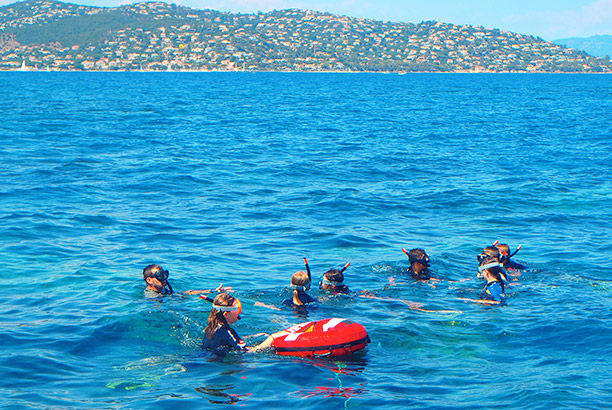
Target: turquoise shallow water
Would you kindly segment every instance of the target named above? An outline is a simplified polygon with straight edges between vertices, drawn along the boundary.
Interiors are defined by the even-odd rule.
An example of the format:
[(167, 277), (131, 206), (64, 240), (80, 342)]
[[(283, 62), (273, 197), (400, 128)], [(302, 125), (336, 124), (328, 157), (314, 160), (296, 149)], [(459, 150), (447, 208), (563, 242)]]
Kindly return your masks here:
[[(0, 256), (5, 291), (0, 294), (0, 401), (3, 408), (198, 408), (232, 404), (248, 408), (507, 408), (605, 408), (612, 392), (607, 379), (612, 370), (611, 261), (612, 181), (609, 177), (612, 139), (612, 77), (583, 75), (451, 75), (184, 73), (4, 73), (0, 73)], [(278, 330), (306, 320), (289, 310), (273, 311), (253, 303), (279, 304), (288, 294), (289, 276), (303, 267), (301, 257), (308, 257), (315, 276), (350, 261), (346, 282), (351, 289), (421, 303), (429, 310), (458, 310), (462, 313), (428, 313), (409, 309), (403, 302), (352, 297), (325, 299), (308, 318), (347, 317), (364, 325), (373, 341), (364, 352), (342, 360), (305, 360), (265, 354), (227, 357), (217, 362), (198, 349), (210, 306), (196, 297), (167, 297), (160, 303), (143, 298), (142, 267), (157, 262), (169, 270), (176, 291), (230, 285), (245, 304), (243, 318), (235, 327), (242, 336)], [(483, 284), (476, 277), (476, 253), (497, 239), (523, 248), (515, 258), (532, 266), (510, 287), (507, 306), (490, 308), (464, 302), (460, 297), (476, 297)], [(389, 287), (389, 277), (400, 278), (408, 263), (400, 248), (418, 247), (428, 250), (436, 276), (443, 279), (436, 287), (406, 280)]]

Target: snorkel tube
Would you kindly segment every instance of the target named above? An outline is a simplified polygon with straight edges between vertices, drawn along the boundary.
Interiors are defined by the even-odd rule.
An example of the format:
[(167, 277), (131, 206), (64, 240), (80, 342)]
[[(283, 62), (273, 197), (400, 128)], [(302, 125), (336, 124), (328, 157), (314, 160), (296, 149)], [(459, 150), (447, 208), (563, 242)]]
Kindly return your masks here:
[(344, 266), (340, 271), (342, 273), (350, 266), (350, 262), (347, 262)]
[(502, 255), (500, 258), (500, 262), (503, 263), (504, 263), (509, 260), (518, 253), (518, 252), (522, 247), (522, 245), (519, 245), (516, 250), (512, 253), (508, 255)]
[(508, 259), (512, 257), (518, 253), (518, 252), (522, 247), (522, 245), (519, 245), (515, 251), (510, 255), (509, 254)]
[(312, 282), (311, 277), (311, 273), (307, 259), (305, 257), (303, 258), (305, 265), (308, 276), (310, 282)]

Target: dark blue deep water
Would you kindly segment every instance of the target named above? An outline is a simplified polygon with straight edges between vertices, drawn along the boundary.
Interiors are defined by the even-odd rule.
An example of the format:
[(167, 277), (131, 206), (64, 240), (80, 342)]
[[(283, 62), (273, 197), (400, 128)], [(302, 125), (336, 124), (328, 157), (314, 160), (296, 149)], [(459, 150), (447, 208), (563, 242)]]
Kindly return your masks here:
[[(0, 256), (3, 290), (0, 294), (0, 404), (1, 408), (190, 409), (236, 406), (255, 409), (338, 409), (606, 408), (612, 396), (612, 284), (609, 273), (612, 263), (612, 75), (517, 75), (182, 73), (10, 73), (0, 73)], [(316, 282), (325, 270), (351, 262), (345, 281), (356, 294), (328, 299), (317, 288), (310, 293), (323, 300), (308, 319), (345, 317), (365, 325), (372, 341), (365, 351), (342, 360), (287, 358), (268, 353), (229, 356), (217, 361), (199, 349), (211, 305), (195, 296), (171, 296), (159, 301), (143, 298), (142, 268), (152, 262), (168, 268), (175, 291), (231, 286), (244, 305), (243, 319), (234, 326), (242, 336), (279, 330), (307, 320), (289, 309), (271, 310), (254, 302), (277, 305), (289, 295), (289, 276), (303, 267), (302, 257), (308, 257)], [(459, 299), (476, 297), (484, 284), (476, 276), (476, 254), (496, 239), (522, 249), (514, 258), (531, 266), (508, 287), (507, 306), (487, 307)], [(408, 280), (402, 272), (409, 264), (401, 248), (424, 247), (430, 254), (435, 275), (442, 280), (435, 285)], [(429, 312), (414, 310), (397, 299), (421, 303)], [(383, 299), (358, 297), (366, 289)]]

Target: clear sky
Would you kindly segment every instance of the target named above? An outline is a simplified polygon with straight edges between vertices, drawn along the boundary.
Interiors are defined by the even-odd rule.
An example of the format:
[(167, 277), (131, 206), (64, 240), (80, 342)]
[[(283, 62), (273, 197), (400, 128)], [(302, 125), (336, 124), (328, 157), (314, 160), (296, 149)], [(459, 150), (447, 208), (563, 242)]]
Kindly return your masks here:
[[(357, 17), (416, 23), (426, 20), (434, 20), (448, 23), (478, 25), (542, 37), (546, 40), (553, 40), (570, 37), (587, 37), (598, 34), (612, 34), (612, 0), (373, 0), (174, 0), (165, 1), (195, 8), (248, 13), (292, 8), (307, 9)], [(67, 2), (95, 6), (115, 6), (138, 2), (127, 0), (62, 0)], [(0, 5), (12, 4), (15, 0), (0, 0)]]

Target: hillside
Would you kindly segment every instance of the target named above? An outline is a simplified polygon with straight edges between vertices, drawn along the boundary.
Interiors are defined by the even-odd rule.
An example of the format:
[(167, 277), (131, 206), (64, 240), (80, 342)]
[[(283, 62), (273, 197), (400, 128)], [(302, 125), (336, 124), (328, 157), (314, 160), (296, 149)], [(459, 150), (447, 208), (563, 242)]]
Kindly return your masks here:
[(562, 45), (587, 52), (591, 55), (603, 58), (612, 56), (612, 35), (598, 35), (585, 38), (570, 38), (555, 40), (554, 43)]
[(197, 71), (220, 70), (285, 71), (384, 71), (389, 72), (418, 71), (443, 72), (612, 72), (612, 64), (599, 58), (531, 36), (480, 27), (455, 25), (432, 21), (417, 24), (370, 20), (296, 9), (254, 14), (225, 13), (211, 10), (199, 10), (158, 2), (141, 3), (112, 8), (88, 7), (48, 0), (30, 0), (0, 7), (0, 69), (17, 69), (21, 67), (56, 70), (176, 70)]

